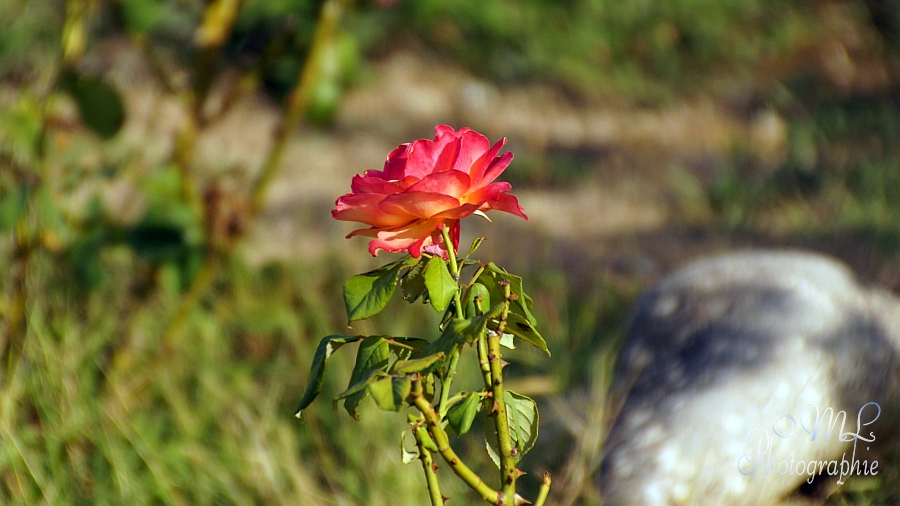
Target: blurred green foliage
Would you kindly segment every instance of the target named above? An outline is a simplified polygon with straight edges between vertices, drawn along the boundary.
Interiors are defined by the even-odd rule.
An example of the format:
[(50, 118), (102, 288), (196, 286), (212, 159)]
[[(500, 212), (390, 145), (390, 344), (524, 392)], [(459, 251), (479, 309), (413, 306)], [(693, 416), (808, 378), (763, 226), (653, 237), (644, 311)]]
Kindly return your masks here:
[(680, 92), (707, 90), (711, 84), (726, 78), (747, 78), (754, 66), (763, 60), (787, 53), (812, 27), (806, 11), (807, 1), (774, 2), (763, 0), (695, 0), (670, 2), (583, 0), (522, 2), (511, 0), (484, 2), (469, 0), (449, 3), (438, 0), (402, 2), (403, 23), (408, 23), (432, 45), (479, 72), (499, 81), (552, 80), (588, 97), (617, 97), (642, 102), (658, 102)]

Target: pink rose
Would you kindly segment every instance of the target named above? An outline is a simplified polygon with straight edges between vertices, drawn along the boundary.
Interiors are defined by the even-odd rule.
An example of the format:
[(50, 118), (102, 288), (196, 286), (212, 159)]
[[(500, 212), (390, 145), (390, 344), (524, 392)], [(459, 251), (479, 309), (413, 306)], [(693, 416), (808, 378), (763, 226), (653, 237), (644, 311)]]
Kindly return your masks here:
[(496, 209), (527, 219), (515, 196), (506, 193), (512, 188), (508, 182), (493, 182), (506, 168), (514, 157), (510, 151), (498, 156), (499, 151), (507, 143), (505, 138), (492, 145), (484, 135), (466, 128), (456, 131), (447, 125), (437, 125), (434, 141), (423, 139), (400, 146), (390, 153), (382, 171), (370, 170), (353, 178), (350, 193), (339, 198), (332, 213), (334, 219), (360, 222), (370, 226), (350, 233), (347, 237), (362, 235), (376, 238), (369, 242), (369, 252), (375, 256), (378, 250), (393, 252), (407, 251), (414, 257), (419, 257), (423, 250), (448, 258), (441, 231), (447, 226), (455, 249), (459, 242), (459, 220), (476, 212)]

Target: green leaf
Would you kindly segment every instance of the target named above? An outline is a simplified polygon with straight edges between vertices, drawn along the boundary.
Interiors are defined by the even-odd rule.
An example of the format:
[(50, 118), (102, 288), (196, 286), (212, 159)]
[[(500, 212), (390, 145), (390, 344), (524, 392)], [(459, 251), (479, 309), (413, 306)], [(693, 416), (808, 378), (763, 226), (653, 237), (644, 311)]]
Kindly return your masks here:
[(101, 79), (93, 76), (78, 73), (71, 69), (67, 69), (61, 74), (59, 82), (62, 89), (69, 92), (75, 100), (82, 122), (91, 130), (104, 139), (110, 139), (118, 132), (125, 120), (125, 109), (117, 91)]
[(436, 389), (435, 382), (435, 374), (428, 374), (424, 376), (423, 386), (424, 388), (423, 397), (430, 402), (434, 401), (433, 400)]
[(393, 365), (393, 374), (408, 374), (416, 372), (421, 372), (426, 374), (433, 371), (436, 364), (445, 360), (446, 355), (443, 351), (438, 353), (421, 358), (409, 360), (399, 360)]
[(427, 292), (424, 274), (428, 262), (418, 261), (415, 265), (410, 268), (403, 276), (400, 281), (402, 292), (402, 297), (408, 302), (413, 303), (421, 297), (427, 297)]
[[(442, 352), (448, 358), (455, 348), (464, 344), (474, 342), (481, 333), (485, 331), (488, 321), (493, 318), (499, 315), (502, 310), (502, 304), (499, 304), (494, 307), (486, 314), (478, 317), (466, 319), (453, 318), (445, 325), (441, 336), (422, 351), (423, 357), (431, 356)], [(438, 363), (441, 365), (443, 361)]]
[(401, 269), (412, 264), (415, 260), (408, 256), (398, 261), (388, 264), (378, 269), (362, 274), (354, 276), (347, 281), (344, 286), (344, 299), (349, 321), (361, 320), (375, 315), (382, 311), (395, 291)]
[(539, 415), (537, 406), (534, 400), (524, 395), (509, 391), (503, 393), (507, 403), (507, 414), (514, 421), (510, 424), (511, 430), (511, 435), (515, 429), (515, 441), (518, 449), (517, 462), (529, 451), (533, 448), (538, 436), (539, 422)]
[[(444, 360), (449, 357), (455, 348), (463, 343), (456, 341), (457, 334), (451, 333), (445, 331), (442, 335), (423, 350), (422, 355), (425, 357), (441, 355), (445, 357)], [(442, 359), (438, 364), (442, 365), (443, 361)]]
[(416, 436), (419, 441), (421, 441), (423, 447), (428, 450), (432, 452), (438, 452), (439, 450), (425, 427), (420, 425), (415, 428)]
[[(516, 450), (516, 462), (519, 462), (524, 455), (533, 448), (538, 436), (539, 416), (536, 403), (529, 397), (510, 391), (505, 391), (504, 396), (506, 403), (510, 439)], [(486, 412), (484, 422), (484, 432), (487, 451), (490, 457), (499, 469), (500, 464), (494, 420), (489, 420)]]
[(13, 228), (25, 214), (27, 207), (27, 192), (25, 184), (14, 187), (6, 194), (0, 196), (0, 233)]
[(422, 352), (430, 343), (428, 340), (416, 337), (388, 337), (387, 340), (391, 350), (396, 355), (401, 359), (408, 359), (413, 356), (421, 356)]
[[(367, 387), (373, 382), (382, 378), (390, 378), (384, 371), (372, 370), (365, 376), (351, 385), (344, 391), (339, 394), (334, 400), (336, 401), (343, 400), (358, 396), (361, 400), (367, 393)], [(358, 412), (351, 413), (358, 421), (359, 419)]]
[(428, 291), (429, 298), (432, 305), (436, 311), (441, 312), (446, 310), (458, 289), (458, 284), (451, 275), (444, 260), (438, 256), (434, 256), (429, 260), (424, 273), (425, 285)]
[(462, 401), (454, 405), (448, 410), (447, 419), (450, 426), (460, 437), (469, 431), (481, 404), (481, 396), (479, 392), (475, 392), (470, 394)]
[(387, 368), (390, 357), (390, 350), (388, 341), (383, 336), (368, 336), (363, 340), (358, 349), (356, 361), (350, 378), (348, 390), (341, 394), (336, 400), (346, 398), (344, 405), (346, 411), (353, 417), (358, 420), (359, 416), (357, 408), (367, 392), (362, 388), (349, 392), (355, 387), (371, 378), (374, 373), (384, 372)]
[(451, 320), (444, 330), (441, 337), (449, 335), (457, 344), (472, 343), (486, 330), (488, 321), (499, 316), (503, 308), (503, 304), (497, 304), (484, 314), (473, 318), (461, 319), (455, 318)]
[(324, 338), (320, 341), (313, 358), (307, 386), (297, 408), (296, 417), (301, 419), (301, 413), (318, 395), (321, 391), (324, 381), (326, 364), (333, 352), (345, 344), (360, 340), (362, 336), (331, 335)]
[(145, 34), (152, 31), (163, 23), (166, 19), (168, 4), (163, 0), (123, 0), (120, 5), (125, 23), (128, 28), (133, 31), (141, 34)]
[(489, 291), (493, 302), (504, 300), (504, 290), (498, 283), (503, 280), (510, 282), (510, 293), (517, 295), (516, 300), (510, 301), (510, 312), (521, 314), (533, 328), (537, 326), (537, 322), (532, 313), (533, 302), (529, 296), (524, 293), (522, 278), (509, 273), (504, 269), (491, 262), (479, 276), (477, 281), (485, 285)]
[(479, 315), (474, 301), (479, 297), (481, 297), (480, 307), (483, 309), (491, 307), (491, 298), (489, 290), (482, 284), (476, 282), (470, 288), (467, 295), (466, 312), (465, 311), (466, 317), (470, 318)]
[(175, 225), (142, 223), (126, 233), (126, 241), (139, 256), (155, 263), (160, 263), (177, 259), (187, 251), (188, 247), (183, 229)]
[(388, 411), (399, 411), (402, 406), (409, 395), (411, 390), (411, 378), (405, 376), (389, 376), (379, 378), (369, 383), (367, 388), (377, 406), (383, 410)]
[(79, 289), (89, 290), (97, 286), (104, 278), (107, 272), (100, 260), (100, 251), (110, 241), (104, 229), (93, 229), (81, 234), (72, 244), (67, 253), (67, 263), (76, 280)]
[(503, 333), (499, 340), (499, 344), (509, 349), (516, 349), (514, 339), (514, 335), (507, 333)]
[(455, 299), (450, 301), (450, 303), (447, 309), (442, 316), (439, 328), (441, 331), (445, 330), (446, 326), (452, 318), (456, 317), (456, 308)]
[(546, 353), (550, 355), (546, 342), (537, 330), (522, 316), (516, 313), (508, 313), (505, 331), (506, 332), (520, 338), (532, 344)]

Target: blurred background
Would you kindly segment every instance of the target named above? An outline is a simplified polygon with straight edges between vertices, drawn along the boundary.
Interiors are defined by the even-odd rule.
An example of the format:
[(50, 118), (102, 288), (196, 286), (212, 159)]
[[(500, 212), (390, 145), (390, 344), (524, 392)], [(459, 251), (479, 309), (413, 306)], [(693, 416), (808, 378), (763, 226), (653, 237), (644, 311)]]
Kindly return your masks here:
[[(365, 403), (360, 422), (331, 407), (327, 399), (346, 387), (354, 352), (337, 353), (322, 395), (299, 422), (293, 416), (318, 339), (347, 329), (340, 287), (350, 275), (388, 261), (365, 253), (365, 239), (342, 239), (354, 226), (330, 219), (329, 211), (356, 173), (378, 168), (396, 145), (433, 134), (436, 123), (473, 127), (494, 141), (505, 136), (516, 158), (504, 174), (532, 221), (503, 216), (463, 223), (463, 248), (477, 235), (489, 237), (478, 254), (524, 276), (553, 359), (522, 346), (508, 357), (512, 388), (537, 398), (542, 411), (540, 447), (525, 457), (523, 487), (533, 495), (542, 469), (555, 473), (553, 504), (600, 504), (590, 479), (603, 438), (605, 391), (628, 306), (651, 284), (692, 257), (749, 247), (805, 248), (825, 252), (849, 263), (865, 283), (900, 291), (900, 4), (895, 0), (457, 0), (0, 0), (0, 336), (3, 354), (0, 399), (0, 500), (3, 504), (330, 505), (425, 504), (427, 495), (418, 464), (402, 465), (398, 445), (404, 420)], [(383, 317), (355, 324), (351, 332), (436, 337), (436, 317), (428, 307), (393, 301)], [(874, 477), (850, 480), (829, 504), (895, 504), (900, 494), (896, 464)], [(453, 442), (482, 473), (493, 472), (478, 435)], [(444, 492), (458, 505), (476, 502), (443, 467)]]

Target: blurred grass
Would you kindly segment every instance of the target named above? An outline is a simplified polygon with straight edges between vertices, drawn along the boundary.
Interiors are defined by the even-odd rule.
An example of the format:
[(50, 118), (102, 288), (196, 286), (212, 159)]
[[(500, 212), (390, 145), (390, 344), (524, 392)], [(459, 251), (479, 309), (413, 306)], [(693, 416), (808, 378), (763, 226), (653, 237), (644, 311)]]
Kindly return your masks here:
[[(417, 473), (406, 473), (399, 461), (398, 431), (386, 425), (370, 410), (358, 423), (320, 403), (301, 426), (292, 413), (303, 387), (311, 353), (318, 339), (343, 327), (330, 307), (338, 307), (334, 280), (310, 267), (269, 265), (255, 270), (234, 262), (216, 279), (214, 303), (192, 313), (172, 350), (161, 348), (156, 335), (175, 309), (177, 287), (165, 286), (136, 309), (127, 281), (137, 259), (126, 250), (106, 253), (103, 264), (111, 271), (107, 282), (84, 300), (41, 254), (29, 266), (28, 291), (41, 295), (30, 301), (27, 342), (18, 368), (3, 390), (2, 448), (0, 499), (6, 504), (392, 504), (396, 497), (408, 497), (412, 505), (426, 498)], [(333, 363), (325, 393), (332, 396), (344, 388), (352, 357), (347, 352)], [(116, 373), (109, 363), (130, 347), (132, 366)]]

